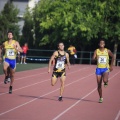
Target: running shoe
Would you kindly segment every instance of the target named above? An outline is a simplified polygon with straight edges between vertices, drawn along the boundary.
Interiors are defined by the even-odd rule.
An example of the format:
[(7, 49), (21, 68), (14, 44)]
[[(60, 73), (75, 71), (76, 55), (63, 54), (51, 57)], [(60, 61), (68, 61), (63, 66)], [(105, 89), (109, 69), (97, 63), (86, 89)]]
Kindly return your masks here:
[(102, 103), (103, 102), (103, 98), (100, 98), (99, 101), (99, 103)]
[(8, 76), (6, 76), (4, 80), (4, 84), (7, 84), (8, 78)]
[(9, 94), (12, 94), (12, 86), (10, 86), (9, 89)]
[(62, 98), (62, 96), (58, 98), (59, 101), (63, 101)]
[(10, 77), (8, 77), (7, 82), (9, 83), (11, 81)]
[(104, 87), (107, 87), (108, 86), (108, 82), (105, 82), (104, 85)]

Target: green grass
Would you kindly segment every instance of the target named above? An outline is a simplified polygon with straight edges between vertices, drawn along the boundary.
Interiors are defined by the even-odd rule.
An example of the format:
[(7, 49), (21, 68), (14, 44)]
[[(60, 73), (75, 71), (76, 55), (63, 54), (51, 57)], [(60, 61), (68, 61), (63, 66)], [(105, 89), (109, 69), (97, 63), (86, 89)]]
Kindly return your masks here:
[[(20, 71), (30, 70), (34, 69), (41, 68), (48, 66), (48, 64), (43, 64), (33, 63), (30, 63), (26, 64), (17, 64), (16, 69), (17, 72)], [(0, 65), (0, 75), (3, 74), (3, 68), (1, 64)]]

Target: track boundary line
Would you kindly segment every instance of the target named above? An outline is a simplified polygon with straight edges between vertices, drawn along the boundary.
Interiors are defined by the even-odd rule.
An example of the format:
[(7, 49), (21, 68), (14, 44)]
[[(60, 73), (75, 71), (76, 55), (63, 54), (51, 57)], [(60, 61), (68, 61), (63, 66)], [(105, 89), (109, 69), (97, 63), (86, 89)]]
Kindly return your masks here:
[[(34, 85), (45, 82), (49, 81), (51, 79), (46, 79), (48, 80), (44, 80), (33, 84), (29, 85), (16, 89), (12, 90), (15, 91), (29, 87), (33, 85)], [(81, 69), (78, 69), (80, 70), (69, 73), (67, 74), (70, 74), (80, 71), (84, 69), (87, 69), (85, 68)], [(9, 92), (4, 92), (6, 93), (1, 93), (0, 96), (8, 93)]]
[[(28, 70), (20, 71), (16, 71), (15, 73), (28, 72), (29, 71), (42, 69), (46, 68), (48, 67), (43, 67), (41, 68), (32, 69)], [(0, 76), (4, 76), (4, 74), (1, 74)]]
[[(42, 81), (32, 84), (19, 88), (12, 90), (15, 91), (20, 90), (28, 87), (42, 83), (50, 80), (51, 79), (47, 79), (47, 80)], [(9, 92), (4, 92), (6, 93), (1, 93), (0, 96), (8, 93)]]
[[(92, 94), (93, 92), (97, 90), (97, 87), (95, 88), (90, 92), (79, 100), (65, 110), (58, 115), (54, 118), (51, 120), (56, 120), (66, 113), (67, 112), (74, 107), (85, 98)], [(120, 73), (120, 71), (118, 72), (110, 78), (109, 79), (109, 80), (113, 78), (119, 73)], [(120, 114), (120, 113), (118, 113), (118, 118)], [(119, 119), (114, 119), (117, 120)]]
[[(42, 68), (38, 68), (29, 70), (20, 71), (14, 72), (17, 73), (26, 72), (34, 70), (44, 69), (45, 68), (49, 68), (47, 67), (40, 67)], [(0, 76), (4, 76), (4, 74), (1, 74)], [(72, 65), (72, 67), (73, 67), (73, 66)]]
[[(15, 79), (16, 82), (17, 80), (27, 78), (32, 77), (38, 75), (44, 74), (48, 72), (42, 72), (44, 73), (40, 73), (29, 76), (27, 76)], [(84, 69), (85, 69), (89, 67), (85, 67), (83, 68), (78, 70), (78, 71)], [(0, 85), (4, 83), (5, 82), (1, 82)], [(26, 70), (26, 72), (27, 72), (27, 71)]]
[[(24, 103), (24, 104), (19, 105), (15, 107), (4, 112), (0, 113), (0, 117), (1, 116), (14, 110), (26, 105), (30, 103), (36, 101), (34, 100), (40, 99), (40, 98), (55, 92), (59, 90), (60, 88), (57, 89), (52, 91), (40, 96), (29, 101)], [(96, 73), (92, 73), (87, 76), (81, 78), (66, 85), (64, 86), (66, 87), (72, 84), (80, 81), (84, 79), (93, 75), (94, 74)]]
[(119, 120), (120, 114), (120, 110), (119, 110), (117, 115), (115, 119), (115, 120)]

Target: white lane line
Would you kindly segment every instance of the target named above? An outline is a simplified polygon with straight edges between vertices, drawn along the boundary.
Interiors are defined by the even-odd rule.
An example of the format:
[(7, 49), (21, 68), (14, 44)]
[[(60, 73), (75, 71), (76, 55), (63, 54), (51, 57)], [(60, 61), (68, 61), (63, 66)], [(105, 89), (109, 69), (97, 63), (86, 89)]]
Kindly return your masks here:
[[(15, 79), (15, 81), (18, 80), (26, 78), (32, 77), (43, 74), (47, 73), (48, 72), (44, 72), (42, 73), (36, 74), (23, 77)], [(0, 83), (1, 84), (3, 84), (3, 82)]]
[(120, 119), (120, 109), (115, 119), (116, 120), (120, 120), (119, 117)]
[[(41, 83), (51, 80), (49, 79), (42, 81), (30, 85), (27, 85), (27, 86), (21, 87), (22, 88), (14, 89), (13, 91), (17, 91), (17, 90), (20, 90), (31, 86), (34, 85)], [(78, 72), (78, 71), (81, 71), (81, 70), (87, 69), (88, 67), (80, 69), (78, 71), (71, 72), (67, 74), (72, 74), (72, 73)], [(0, 96), (8, 93), (8, 92), (1, 93)], [(20, 79), (23, 79), (23, 78), (20, 78)], [(24, 78), (25, 78), (25, 77)], [(18, 78), (19, 79), (19, 78)]]
[[(15, 91), (20, 90), (25, 88), (30, 87), (41, 83), (51, 80), (49, 79), (42, 81), (32, 84), (26, 86), (16, 89), (12, 90)], [(0, 96), (6, 94), (8, 94), (8, 92), (4, 92), (6, 93), (1, 93)]]
[[(22, 73), (31, 71), (36, 70), (40, 70), (48, 67), (42, 67), (42, 68), (30, 69), (30, 70), (18, 71), (14, 73), (21, 73), (22, 71)], [(1, 75), (0, 76), (1, 77), (5, 75), (3, 74)]]
[[(59, 88), (55, 90), (47, 93), (38, 97), (39, 98), (35, 98), (27, 102), (26, 102), (23, 104), (17, 106), (4, 112), (0, 113), (0, 117), (1, 116), (14, 110), (24, 106), (30, 103), (35, 101), (36, 100), (40, 98), (48, 95), (59, 90)], [(72, 84), (80, 81), (84, 79), (93, 75), (94, 73), (90, 74), (88, 76), (84, 77), (81, 78), (66, 85), (64, 86), (66, 87)]]
[[(33, 85), (34, 85), (45, 82), (51, 80), (49, 79), (42, 81), (29, 85), (16, 89), (12, 90), (15, 91), (29, 87)], [(80, 69), (77, 71), (71, 72), (67, 74), (71, 74), (82, 70), (89, 68), (87, 67)], [(4, 92), (6, 93), (1, 93), (0, 96), (8, 93), (9, 92)], [(17, 78), (20, 79), (24, 79), (22, 78)], [(26, 78), (25, 76), (24, 78)], [(46, 73), (46, 72), (45, 71), (45, 73)], [(41, 72), (41, 74), (42, 74), (42, 73)]]
[[(30, 85), (28, 85), (21, 88), (15, 89), (13, 91), (15, 91), (32, 86), (32, 85), (36, 85), (36, 84), (42, 83), (48, 81), (49, 79), (42, 81)], [(70, 72), (70, 73), (68, 73), (68, 75), (88, 68), (88, 67), (85, 67), (85, 68), (79, 69), (80, 70), (74, 71), (74, 72)], [(18, 79), (24, 79), (24, 78), (28, 78), (29, 76), (26, 77), (18, 78), (17, 81)], [(8, 93), (8, 92), (2, 93), (0, 94), (0, 96)], [(36, 76), (36, 75), (31, 75), (30, 78), (31, 76)], [(44, 73), (41, 73), (41, 74), (44, 74)], [(46, 72), (45, 72), (46, 73)]]
[[(97, 90), (97, 88), (94, 89), (86, 95), (72, 105), (65, 110), (54, 118), (53, 119), (53, 120), (57, 120), (58, 119), (67, 112), (74, 107), (80, 102), (87, 97)], [(118, 72), (112, 76), (109, 80), (115, 77), (116, 75), (120, 73), (120, 71)]]
[[(28, 70), (20, 71), (14, 72), (17, 73), (22, 73), (31, 71), (44, 69), (45, 68), (49, 68), (47, 67), (41, 67), (43, 68), (39, 68)], [(3, 74), (1, 75), (0, 76), (1, 77), (5, 75)], [(72, 66), (74, 69), (76, 66), (75, 67)], [(82, 67), (84, 66), (79, 66)]]
[[(15, 81), (22, 79), (27, 78), (33, 77), (38, 75), (47, 74), (47, 72), (42, 72), (44, 73), (40, 73), (36, 74), (23, 77), (19, 78), (16, 78)], [(81, 70), (87, 69), (89, 67), (85, 67), (85, 68), (80, 69), (75, 72), (77, 72)], [(5, 82), (1, 82), (0, 84), (3, 84)], [(74, 73), (74, 72), (73, 71), (73, 73)], [(68, 74), (69, 74), (69, 73), (68, 72)]]

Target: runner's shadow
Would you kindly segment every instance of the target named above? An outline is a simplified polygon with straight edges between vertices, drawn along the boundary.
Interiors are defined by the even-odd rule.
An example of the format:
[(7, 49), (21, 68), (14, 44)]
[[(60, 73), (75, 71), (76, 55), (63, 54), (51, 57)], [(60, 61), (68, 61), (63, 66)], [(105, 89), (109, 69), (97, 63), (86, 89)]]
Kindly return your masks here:
[(57, 101), (59, 100), (51, 98), (45, 97), (33, 96), (27, 95), (19, 95), (20, 97), (31, 98), (41, 99), (42, 101), (42, 99), (49, 100)]
[[(79, 100), (85, 102), (97, 102), (98, 104), (98, 101), (91, 100), (79, 98), (67, 97), (63, 97), (63, 99), (68, 99), (78, 101)], [(57, 97), (56, 95), (55, 97)]]

